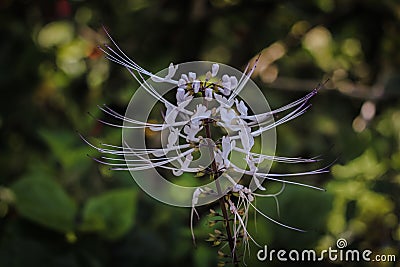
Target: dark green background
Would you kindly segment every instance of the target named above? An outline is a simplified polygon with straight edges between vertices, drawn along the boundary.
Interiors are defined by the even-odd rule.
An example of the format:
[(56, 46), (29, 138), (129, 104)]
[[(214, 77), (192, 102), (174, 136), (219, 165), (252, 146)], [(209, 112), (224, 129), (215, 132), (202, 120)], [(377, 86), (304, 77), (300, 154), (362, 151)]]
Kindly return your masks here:
[[(274, 109), (304, 95), (321, 81), (331, 78), (326, 87), (312, 100), (313, 106), (305, 115), (277, 129), (279, 155), (312, 157), (320, 154), (325, 161), (314, 166), (274, 165), (273, 172), (297, 172), (319, 167), (338, 159), (329, 174), (299, 178), (295, 180), (327, 188), (325, 193), (289, 185), (280, 197), (281, 222), (307, 229), (308, 233), (299, 233), (279, 227), (258, 217), (256, 230), (251, 226), (255, 239), (273, 249), (326, 249), (342, 237), (347, 239), (349, 249), (370, 249), (376, 254), (399, 254), (400, 171), (400, 5), (398, 1), (347, 0), (277, 1), (213, 0), (168, 1), (142, 0), (94, 1), (24, 1), (2, 0), (0, 4), (0, 152), (0, 266), (216, 266), (218, 250), (205, 241), (210, 230), (207, 225), (207, 207), (200, 208), (202, 219), (196, 224), (197, 250), (192, 245), (189, 226), (190, 209), (171, 207), (158, 202), (141, 191), (127, 172), (112, 172), (88, 158), (87, 153), (96, 157), (95, 151), (83, 143), (76, 132), (81, 132), (92, 141), (120, 144), (121, 130), (105, 127), (86, 113), (103, 118), (96, 105), (106, 103), (122, 114), (138, 85), (123, 68), (106, 61), (96, 46), (107, 41), (101, 26), (105, 25), (121, 46), (136, 62), (154, 73), (174, 63), (196, 60), (209, 60), (224, 63), (243, 70), (248, 61), (262, 51), (261, 61), (254, 78)], [(249, 266), (273, 266), (278, 263), (257, 262), (257, 248), (253, 246), (250, 256), (245, 257)], [(259, 201), (256, 205), (276, 219), (275, 203), (269, 200)], [(355, 263), (322, 262), (318, 264), (356, 267)], [(375, 262), (356, 264), (368, 266), (400, 266), (396, 263), (379, 264)], [(273, 191), (275, 185), (265, 185)]]

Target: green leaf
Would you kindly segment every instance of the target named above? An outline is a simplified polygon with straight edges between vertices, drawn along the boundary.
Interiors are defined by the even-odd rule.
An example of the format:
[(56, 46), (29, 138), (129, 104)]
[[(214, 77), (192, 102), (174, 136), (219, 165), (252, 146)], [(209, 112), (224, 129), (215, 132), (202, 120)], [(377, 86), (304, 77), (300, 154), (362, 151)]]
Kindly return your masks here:
[(98, 232), (107, 239), (116, 239), (127, 233), (133, 225), (136, 206), (136, 190), (128, 189), (116, 190), (110, 191), (99, 196), (89, 199), (84, 208), (83, 213), (83, 223), (80, 228), (83, 231), (93, 231)]
[(87, 154), (94, 151), (88, 146), (84, 145), (83, 141), (79, 138), (78, 134), (72, 133), (73, 132), (59, 130), (59, 131), (42, 129), (38, 131), (38, 133), (46, 144), (48, 145), (51, 151), (54, 156), (61, 164), (65, 168), (71, 170), (80, 170), (90, 165), (91, 160), (88, 160)]
[(12, 185), (11, 188), (14, 192), (16, 196), (16, 207), (21, 216), (47, 227), (57, 231), (64, 232), (72, 231), (74, 228), (74, 221), (76, 213), (76, 205), (59, 184), (51, 179), (39, 177), (27, 177), (19, 180)]

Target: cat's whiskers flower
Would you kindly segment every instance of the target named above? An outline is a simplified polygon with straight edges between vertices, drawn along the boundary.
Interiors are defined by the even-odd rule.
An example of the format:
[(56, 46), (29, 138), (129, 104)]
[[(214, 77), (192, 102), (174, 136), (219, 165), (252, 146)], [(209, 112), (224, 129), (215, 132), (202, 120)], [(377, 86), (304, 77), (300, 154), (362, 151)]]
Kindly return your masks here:
[[(249, 108), (243, 100), (238, 97), (247, 84), (257, 65), (258, 57), (252, 67), (248, 65), (240, 78), (221, 73), (220, 64), (212, 64), (208, 73), (198, 73), (191, 71), (182, 74), (176, 78), (179, 65), (170, 64), (165, 77), (160, 77), (142, 68), (125, 54), (106, 31), (115, 49), (107, 44), (100, 48), (110, 60), (125, 67), (146, 92), (156, 100), (164, 104), (166, 110), (161, 124), (130, 118), (115, 111), (106, 105), (97, 107), (111, 118), (123, 121), (121, 125), (98, 119), (102, 123), (116, 128), (146, 130), (166, 135), (166, 141), (160, 148), (145, 148), (131, 147), (125, 140), (122, 146), (103, 144), (95, 146), (81, 136), (83, 140), (100, 153), (108, 155), (93, 159), (102, 164), (110, 166), (112, 170), (121, 170), (138, 171), (159, 168), (170, 170), (174, 176), (181, 176), (184, 172), (197, 173), (207, 173), (215, 177), (222, 175), (232, 182), (232, 186), (224, 194), (224, 200), (233, 218), (233, 232), (234, 246), (229, 245), (233, 256), (239, 238), (243, 240), (245, 249), (249, 251), (249, 240), (259, 246), (247, 229), (250, 209), (272, 222), (289, 229), (299, 231), (303, 230), (283, 224), (262, 212), (255, 204), (257, 197), (273, 197), (276, 203), (278, 215), (280, 215), (278, 197), (283, 191), (287, 183), (319, 190), (323, 188), (284, 179), (288, 177), (314, 175), (328, 172), (328, 167), (297, 173), (270, 173), (261, 166), (264, 161), (293, 164), (314, 163), (321, 160), (317, 158), (283, 157), (254, 152), (255, 139), (264, 133), (298, 117), (305, 113), (311, 106), (310, 101), (323, 85), (320, 85), (307, 95), (280, 108), (259, 114), (249, 114)], [(210, 138), (209, 131), (211, 126), (224, 128), (222, 136), (213, 145), (209, 146), (214, 168), (207, 166), (193, 166), (194, 155), (204, 143), (205, 138)], [(258, 194), (232, 178), (227, 172), (250, 176), (260, 191), (266, 190), (262, 185), (264, 179), (281, 183), (283, 188), (275, 194)], [(207, 188), (197, 187), (193, 192), (191, 205), (190, 226), (193, 243), (196, 243), (193, 229), (194, 215), (200, 217), (195, 208), (202, 196), (212, 194)], [(176, 103), (172, 103), (154, 88), (155, 83), (166, 83), (175, 89)], [(243, 159), (246, 167), (240, 167), (230, 161), (232, 153), (243, 154)], [(203, 97), (203, 103), (198, 103), (192, 108), (190, 104), (199, 96)], [(288, 113), (275, 121), (273, 116), (283, 112)], [(208, 107), (212, 100), (217, 106)], [(207, 136), (201, 135), (204, 130)]]

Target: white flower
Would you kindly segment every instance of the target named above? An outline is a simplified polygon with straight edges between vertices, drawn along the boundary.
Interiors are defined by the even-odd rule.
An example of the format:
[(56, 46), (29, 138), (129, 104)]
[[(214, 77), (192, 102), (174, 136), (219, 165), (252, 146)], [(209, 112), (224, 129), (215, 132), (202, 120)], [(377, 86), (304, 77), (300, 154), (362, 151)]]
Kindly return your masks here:
[(231, 91), (237, 87), (238, 83), (237, 78), (234, 76), (230, 76), (225, 74), (225, 75), (222, 76), (222, 84), (221, 84), (223, 88), (219, 88), (220, 92), (227, 96), (230, 95)]
[(195, 124), (199, 124), (200, 123), (202, 119), (207, 119), (209, 118), (211, 114), (211, 110), (208, 110), (207, 107), (201, 104), (198, 104), (196, 107), (196, 111), (191, 118), (191, 122)]
[[(185, 89), (179, 87), (178, 89), (177, 87), (177, 92), (176, 96), (177, 104), (181, 106), (182, 107), (186, 106), (193, 98), (194, 97), (190, 95), (190, 93), (185, 91)], [(184, 103), (185, 102), (187, 103)]]
[[(288, 164), (299, 163), (309, 163), (318, 161), (318, 159), (293, 158), (259, 154), (252, 151), (255, 144), (255, 138), (265, 132), (302, 115), (310, 107), (309, 100), (318, 92), (317, 88), (302, 98), (275, 110), (259, 114), (248, 115), (248, 108), (245, 102), (236, 98), (246, 85), (255, 69), (258, 59), (252, 68), (248, 65), (238, 81), (237, 77), (221, 73), (219, 64), (212, 64), (210, 72), (197, 74), (193, 70), (174, 79), (179, 66), (171, 63), (168, 68), (168, 74), (163, 78), (155, 75), (139, 66), (125, 55), (112, 39), (116, 49), (106, 45), (102, 50), (110, 60), (119, 64), (126, 68), (135, 80), (139, 82), (146, 92), (164, 105), (166, 110), (161, 123), (151, 123), (147, 121), (141, 121), (126, 117), (105, 106), (99, 107), (103, 112), (128, 124), (123, 126), (100, 120), (104, 124), (117, 127), (158, 131), (168, 131), (167, 143), (163, 147), (147, 149), (131, 147), (127, 144), (120, 146), (103, 144), (99, 147), (92, 145), (82, 137), (84, 141), (101, 153), (108, 155), (95, 160), (103, 164), (109, 165), (115, 170), (132, 170), (136, 171), (159, 168), (171, 171), (175, 176), (179, 176), (186, 172), (196, 173), (203, 172), (210, 172), (214, 175), (223, 175), (232, 183), (232, 187), (228, 187), (227, 197), (223, 199), (233, 217), (233, 236), (236, 242), (238, 238), (242, 237), (246, 245), (250, 239), (257, 244), (247, 229), (250, 208), (276, 224), (295, 230), (302, 231), (283, 224), (266, 215), (254, 205), (256, 197), (271, 197), (276, 200), (278, 213), (279, 209), (277, 196), (282, 193), (286, 183), (322, 190), (317, 187), (284, 179), (288, 177), (316, 174), (327, 172), (329, 168), (324, 168), (298, 173), (273, 173), (263, 170), (260, 163), (266, 160)], [(214, 165), (212, 170), (206, 166), (194, 166), (193, 155), (199, 148), (203, 139), (201, 131), (206, 130), (206, 138), (211, 138), (209, 129), (215, 125), (225, 129), (218, 134), (222, 135), (221, 143), (210, 150), (214, 158)], [(153, 87), (153, 83), (146, 80), (143, 76), (149, 77), (155, 82), (168, 84), (176, 89), (176, 103), (170, 102)], [(281, 191), (275, 194), (258, 194), (252, 191), (257, 189), (264, 190), (263, 184), (264, 180), (279, 182), (283, 185)], [(194, 190), (192, 198), (191, 226), (192, 236), (194, 241), (193, 226), (193, 218), (194, 212), (198, 215), (195, 209), (201, 195), (209, 192), (205, 189), (200, 187)], [(257, 186), (239, 184), (229, 176), (230, 172), (252, 177), (252, 182)], [(234, 153), (238, 153), (247, 165), (244, 169), (231, 162), (229, 156)], [(206, 101), (202, 104), (190, 105), (198, 92), (203, 92)], [(286, 115), (282, 115), (279, 120), (273, 121), (274, 115), (286, 111)], [(220, 106), (207, 108), (214, 99)]]
[(199, 130), (200, 131), (204, 128), (198, 124), (192, 123), (190, 125), (186, 125), (184, 128), (184, 133), (187, 135), (186, 140), (188, 142), (198, 142), (199, 140), (200, 139), (195, 136), (198, 134)]

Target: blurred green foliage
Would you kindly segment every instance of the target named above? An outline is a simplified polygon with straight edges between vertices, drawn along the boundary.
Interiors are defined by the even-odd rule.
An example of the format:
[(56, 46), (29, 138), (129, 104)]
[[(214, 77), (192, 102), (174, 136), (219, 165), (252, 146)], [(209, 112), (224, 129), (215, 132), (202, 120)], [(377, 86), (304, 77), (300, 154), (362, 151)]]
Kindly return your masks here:
[[(157, 72), (170, 64), (194, 60), (210, 60), (228, 64), (240, 69), (261, 52), (260, 63), (253, 77), (263, 90), (272, 107), (278, 107), (302, 96), (327, 77), (331, 78), (326, 87), (317, 95), (309, 112), (296, 120), (278, 128), (278, 155), (311, 157), (321, 154), (325, 164), (336, 160), (330, 174), (301, 178), (307, 183), (327, 187), (326, 194), (289, 185), (279, 198), (281, 222), (308, 230), (300, 233), (281, 228), (259, 217), (256, 224), (250, 220), (251, 230), (259, 243), (274, 248), (327, 249), (340, 237), (346, 238), (351, 249), (371, 249), (374, 253), (395, 254), (399, 259), (400, 168), (400, 4), (394, 0), (381, 1), (335, 0), (290, 1), (232, 0), (149, 1), (139, 0), (97, 1), (27, 1), (9, 0), (0, 2), (0, 81), (2, 92), (0, 100), (0, 166), (0, 266), (77, 266), (215, 266), (218, 260), (216, 250), (204, 241), (212, 229), (208, 227), (208, 207), (200, 207), (201, 219), (196, 225), (197, 249), (192, 246), (189, 225), (189, 210), (167, 206), (152, 199), (138, 188), (127, 172), (112, 172), (92, 161), (87, 155), (96, 156), (95, 152), (80, 139), (76, 129), (95, 142), (120, 143), (121, 132), (98, 123), (93, 117), (103, 118), (96, 106), (105, 103), (123, 113), (137, 85), (122, 68), (106, 61), (96, 46), (107, 41), (101, 27), (105, 25), (124, 50), (146, 69)], [(276, 205), (271, 199), (258, 201), (257, 207), (277, 219)], [(319, 166), (277, 165), (272, 166), (274, 172), (295, 172)], [(252, 254), (245, 259), (249, 266), (266, 266), (255, 258), (257, 247), (252, 247)], [(400, 266), (396, 263), (378, 264), (360, 262), (360, 266)], [(267, 183), (268, 190), (274, 193), (279, 186)], [(340, 265), (354, 266), (351, 262)]]
[(66, 232), (74, 230), (74, 221), (76, 214), (76, 205), (72, 199), (68, 196), (60, 185), (51, 179), (39, 177), (33, 177), (31, 178), (22, 178), (12, 185), (11, 189), (15, 194), (16, 200), (15, 205), (21, 216), (31, 220), (44, 226), (61, 232)]
[(88, 200), (83, 210), (83, 222), (80, 230), (98, 232), (106, 238), (111, 239), (119, 238), (128, 232), (132, 226), (136, 208), (135, 201), (136, 190), (126, 189), (124, 190), (119, 190), (109, 191), (98, 197), (94, 197)]

